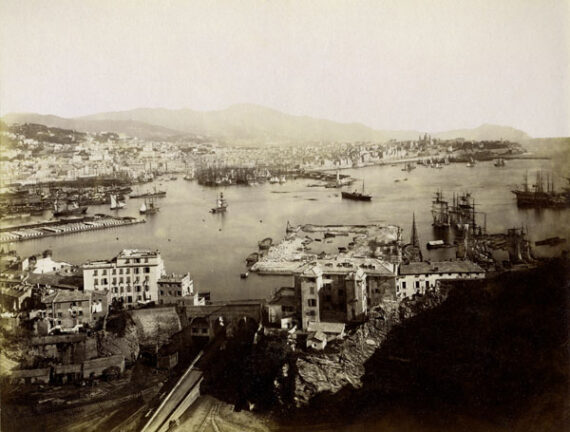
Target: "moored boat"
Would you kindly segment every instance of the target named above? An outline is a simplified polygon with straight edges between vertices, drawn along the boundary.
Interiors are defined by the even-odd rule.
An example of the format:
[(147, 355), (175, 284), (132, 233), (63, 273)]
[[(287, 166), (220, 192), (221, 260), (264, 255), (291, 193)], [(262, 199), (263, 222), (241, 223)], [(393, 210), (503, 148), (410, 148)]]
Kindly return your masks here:
[(555, 246), (566, 242), (566, 240), (567, 239), (556, 236), (557, 237), (553, 237), (538, 241), (535, 242), (536, 246), (544, 246), (542, 245), (551, 246)]
[(228, 206), (227, 202), (224, 198), (223, 193), (220, 193), (219, 197), (216, 202), (217, 206), (213, 208), (209, 211), (212, 213), (222, 213), (226, 211)]
[(268, 249), (271, 247), (272, 243), (272, 238), (268, 237), (258, 242), (258, 247), (263, 250), (264, 249)]
[(119, 200), (118, 200), (116, 195), (115, 194), (111, 194), (110, 197), (110, 208), (111, 210), (120, 209), (124, 208), (126, 205), (126, 203)]
[(57, 217), (66, 216), (80, 215), (86, 213), (88, 208), (87, 206), (80, 206), (75, 202), (72, 203), (71, 207), (67, 204), (62, 208), (56, 200), (54, 206), (53, 216)]
[(435, 249), (449, 247), (452, 245), (447, 244), (442, 240), (431, 240), (433, 241), (428, 241), (426, 245), (427, 249)]
[(497, 167), (503, 167), (505, 166), (505, 162), (503, 158), (499, 158), (495, 161), (494, 166)]

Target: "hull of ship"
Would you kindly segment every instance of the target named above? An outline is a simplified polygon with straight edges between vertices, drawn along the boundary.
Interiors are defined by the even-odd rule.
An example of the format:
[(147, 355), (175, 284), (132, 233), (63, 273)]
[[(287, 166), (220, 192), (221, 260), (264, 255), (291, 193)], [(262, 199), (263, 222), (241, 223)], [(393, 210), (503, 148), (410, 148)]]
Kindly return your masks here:
[(512, 191), (516, 196), (518, 207), (536, 208), (557, 207), (566, 207), (570, 205), (568, 198), (560, 194), (539, 193), (520, 191)]
[(69, 216), (85, 214), (87, 210), (87, 207), (79, 207), (79, 208), (64, 210), (53, 212), (54, 217)]
[(357, 194), (346, 192), (341, 192), (342, 198), (347, 199), (361, 201), (371, 201), (371, 196), (367, 195)]

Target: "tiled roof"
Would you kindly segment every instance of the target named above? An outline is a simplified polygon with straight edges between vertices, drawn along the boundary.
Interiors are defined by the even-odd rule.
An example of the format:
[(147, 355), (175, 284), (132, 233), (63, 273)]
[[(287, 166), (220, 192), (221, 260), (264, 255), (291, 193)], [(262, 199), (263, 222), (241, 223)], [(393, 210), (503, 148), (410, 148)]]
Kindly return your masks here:
[(42, 299), (42, 303), (46, 304), (51, 303), (76, 302), (89, 301), (91, 295), (80, 291), (56, 290), (57, 291), (46, 296)]

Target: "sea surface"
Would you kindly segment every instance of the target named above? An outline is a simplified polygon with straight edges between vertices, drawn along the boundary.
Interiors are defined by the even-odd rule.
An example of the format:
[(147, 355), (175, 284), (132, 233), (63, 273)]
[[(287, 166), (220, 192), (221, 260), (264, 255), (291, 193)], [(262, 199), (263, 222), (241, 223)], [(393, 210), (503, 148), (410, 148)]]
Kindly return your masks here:
[[(442, 234), (432, 230), (431, 202), (435, 191), (439, 188), (450, 201), (453, 193), (469, 192), (474, 196), (477, 211), (486, 213), (487, 232), (502, 232), (511, 227), (525, 227), (533, 241), (555, 236), (570, 239), (570, 209), (552, 210), (518, 209), (511, 190), (522, 181), (526, 172), (531, 183), (538, 169), (554, 172), (556, 189), (566, 185), (564, 167), (557, 159), (544, 160), (508, 160), (505, 168), (494, 167), (492, 162), (480, 162), (473, 169), (461, 164), (452, 164), (436, 169), (419, 166), (411, 172), (402, 172), (402, 166), (376, 166), (342, 171), (359, 180), (364, 180), (366, 192), (373, 195), (372, 202), (359, 202), (340, 199), (340, 190), (308, 187), (316, 181), (305, 179), (290, 180), (284, 184), (267, 184), (256, 186), (205, 187), (182, 179), (172, 180), (165, 178), (154, 183), (158, 189), (167, 191), (167, 197), (157, 200), (160, 210), (158, 214), (146, 216), (146, 223), (133, 226), (53, 237), (10, 244), (23, 257), (51, 248), (55, 259), (79, 265), (88, 260), (113, 258), (122, 248), (148, 248), (160, 250), (168, 272), (190, 272), (199, 292), (211, 292), (212, 300), (267, 298), (278, 288), (292, 284), (292, 277), (251, 275), (246, 279), (241, 279), (239, 274), (245, 271), (245, 258), (257, 249), (257, 242), (268, 236), (278, 241), (284, 237), (287, 220), (294, 224), (369, 224), (374, 223), (395, 224), (402, 227), (404, 240), (408, 241), (414, 213), (425, 258), (442, 259), (453, 257), (453, 249), (429, 251), (424, 248), (427, 241), (442, 238)], [(88, 214), (107, 213), (137, 217), (142, 199), (129, 199), (125, 209), (113, 212), (106, 206), (91, 206)], [(227, 214), (210, 214), (219, 192), (223, 192), (229, 204)], [(534, 248), (537, 254), (545, 256), (559, 254), (566, 245)], [(153, 185), (143, 185), (134, 189), (151, 190)], [(350, 189), (363, 187), (358, 181)]]

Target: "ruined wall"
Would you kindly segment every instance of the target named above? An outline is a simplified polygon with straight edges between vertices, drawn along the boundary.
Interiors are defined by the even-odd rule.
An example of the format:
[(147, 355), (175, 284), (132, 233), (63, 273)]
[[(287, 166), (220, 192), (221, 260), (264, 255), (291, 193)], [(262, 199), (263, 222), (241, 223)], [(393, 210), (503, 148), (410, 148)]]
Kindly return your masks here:
[(126, 324), (124, 330), (120, 335), (112, 332), (101, 332), (97, 334), (97, 347), (98, 355), (103, 357), (117, 355), (123, 356), (127, 365), (134, 363), (137, 359), (140, 351), (138, 334), (136, 326), (133, 321), (129, 320)]
[(181, 331), (182, 327), (179, 316), (176, 311), (175, 307), (167, 307), (163, 308), (154, 308), (134, 310), (129, 312), (135, 324), (140, 345), (150, 345), (157, 344), (160, 346), (168, 342), (171, 336)]

